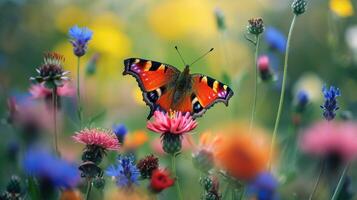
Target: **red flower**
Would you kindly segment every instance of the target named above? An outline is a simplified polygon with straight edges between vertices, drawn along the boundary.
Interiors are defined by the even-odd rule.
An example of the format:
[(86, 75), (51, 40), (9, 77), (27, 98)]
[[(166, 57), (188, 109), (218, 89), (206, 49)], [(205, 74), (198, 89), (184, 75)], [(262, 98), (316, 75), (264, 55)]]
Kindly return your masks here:
[(97, 128), (88, 129), (86, 128), (76, 133), (76, 135), (71, 137), (77, 142), (82, 143), (88, 145), (93, 145), (101, 147), (104, 149), (111, 150), (118, 150), (119, 148), (119, 142), (115, 134), (110, 131), (106, 130), (97, 129)]
[(184, 114), (180, 112), (176, 112), (164, 113), (159, 111), (155, 111), (154, 116), (154, 121), (152, 122), (148, 122), (147, 124), (147, 128), (152, 131), (158, 133), (162, 134), (167, 133), (176, 134), (178, 135), (186, 133), (196, 128), (197, 124), (197, 123), (190, 115), (190, 113), (186, 113)]
[(175, 181), (174, 179), (170, 178), (169, 173), (167, 170), (161, 169), (157, 169), (153, 171), (150, 183), (150, 187), (153, 191), (158, 193), (167, 188), (173, 185)]

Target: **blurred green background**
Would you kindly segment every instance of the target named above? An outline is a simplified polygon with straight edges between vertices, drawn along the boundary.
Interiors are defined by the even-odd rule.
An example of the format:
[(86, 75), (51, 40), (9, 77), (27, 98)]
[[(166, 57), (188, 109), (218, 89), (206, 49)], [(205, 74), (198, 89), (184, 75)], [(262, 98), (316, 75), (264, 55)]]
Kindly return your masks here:
[[(182, 70), (182, 64), (174, 48), (175, 44), (179, 47), (186, 61), (190, 62), (212, 47), (216, 49), (208, 56), (191, 67), (191, 71), (208, 75), (228, 84), (235, 92), (228, 108), (221, 104), (214, 106), (203, 117), (198, 119), (199, 125), (194, 134), (194, 139), (202, 132), (210, 130), (224, 132), (225, 126), (249, 120), (253, 94), (254, 47), (245, 39), (247, 20), (253, 17), (262, 17), (266, 27), (275, 27), (286, 35), (292, 18), (289, 0), (257, 0), (253, 1), (239, 0), (106, 0), (79, 1), (59, 0), (48, 1), (34, 0), (0, 0), (0, 115), (5, 118), (7, 110), (7, 97), (25, 94), (30, 86), (29, 77), (35, 75), (35, 68), (42, 63), (42, 54), (46, 51), (57, 51), (66, 57), (65, 68), (71, 71), (71, 78), (76, 79), (76, 58), (72, 52), (72, 47), (68, 40), (67, 32), (70, 27), (76, 24), (90, 28), (94, 33), (88, 52), (81, 60), (82, 74), (86, 74), (87, 67), (93, 56), (97, 56), (95, 73), (82, 76), (84, 113), (87, 118), (103, 113), (94, 125), (109, 128), (116, 123), (124, 123), (132, 133), (139, 131), (146, 131), (146, 119), (149, 109), (142, 101), (141, 93), (134, 78), (122, 75), (124, 58), (139, 57), (171, 64)], [(312, 102), (303, 121), (303, 126), (322, 118), (319, 107), (322, 103), (321, 88), (324, 83), (341, 88), (342, 96), (339, 101), (341, 109), (357, 113), (357, 19), (356, 15), (357, 1), (340, 0), (343, 5), (327, 0), (309, 1), (308, 11), (298, 18), (292, 39), (289, 64), (287, 93), (279, 135), (280, 141), (284, 141), (291, 130), (292, 107), (296, 93), (301, 89), (308, 91)], [(264, 39), (260, 48), (260, 54), (274, 54), (277, 81), (272, 83), (260, 82), (256, 123), (268, 130), (272, 130), (278, 105), (280, 79), (284, 54), (272, 51)], [(293, 180), (287, 180), (288, 176), (281, 166), (278, 178), (282, 184), (282, 199), (301, 199), (307, 195), (317, 161), (310, 160), (298, 165)], [(60, 144), (63, 152), (70, 159), (78, 159), (82, 146), (74, 143), (70, 138), (76, 129), (72, 122), (75, 117), (70, 101), (65, 98), (65, 102)], [(191, 164), (190, 153), (186, 152), (181, 158), (179, 165), (179, 173), (185, 193), (192, 194), (192, 199), (197, 199), (200, 193), (199, 184), (194, 185), (189, 183), (197, 182), (198, 176)], [(1, 123), (0, 128), (0, 156), (5, 159), (7, 145), (16, 137), (6, 123)], [(4, 186), (11, 174), (19, 172), (3, 159), (0, 165), (1, 175), (0, 186)], [(225, 15), (226, 30), (220, 30), (216, 25), (215, 11), (218, 7)], [(139, 155), (144, 155), (151, 151), (151, 141), (159, 135), (148, 133), (149, 140), (140, 148)], [(283, 155), (285, 149), (283, 142), (279, 149)], [(285, 166), (283, 157), (278, 164)], [(351, 167), (351, 174), (357, 174), (356, 170)], [(347, 34), (353, 27), (355, 32)]]

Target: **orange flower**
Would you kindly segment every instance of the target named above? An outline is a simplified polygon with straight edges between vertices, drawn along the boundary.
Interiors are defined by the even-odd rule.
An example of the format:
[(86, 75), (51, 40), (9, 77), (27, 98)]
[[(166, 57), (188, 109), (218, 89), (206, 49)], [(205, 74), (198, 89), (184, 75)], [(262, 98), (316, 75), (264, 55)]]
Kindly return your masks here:
[(219, 135), (212, 134), (211, 132), (205, 132), (201, 134), (199, 140), (198, 149), (205, 149), (210, 150), (216, 145), (220, 142), (222, 137)]
[(215, 153), (215, 157), (216, 161), (221, 168), (227, 171), (227, 173), (235, 178), (242, 180), (248, 181), (253, 179), (261, 172), (266, 169), (269, 158), (269, 152), (270, 148), (267, 138), (262, 134), (260, 130), (253, 129), (251, 134), (249, 132), (249, 128), (246, 126), (240, 126), (235, 128), (227, 134), (223, 135), (220, 142), (215, 145), (216, 152)]
[(141, 130), (137, 131), (131, 133), (128, 133), (125, 137), (124, 148), (127, 150), (132, 150), (136, 149), (141, 146), (146, 142), (148, 141), (148, 137), (146, 132)]

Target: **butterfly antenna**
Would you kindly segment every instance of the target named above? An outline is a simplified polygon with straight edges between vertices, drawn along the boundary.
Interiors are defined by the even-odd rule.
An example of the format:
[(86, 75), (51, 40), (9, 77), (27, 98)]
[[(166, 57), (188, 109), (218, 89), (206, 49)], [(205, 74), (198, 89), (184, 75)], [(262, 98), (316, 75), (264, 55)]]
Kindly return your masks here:
[(187, 65), (184, 60), (180, 52), (181, 51), (179, 51), (177, 46), (175, 46), (175, 48), (181, 59), (185, 67)]
[(214, 48), (211, 48), (211, 49), (195, 60), (190, 64), (190, 66), (197, 62), (198, 61), (203, 58), (208, 54), (214, 50)]

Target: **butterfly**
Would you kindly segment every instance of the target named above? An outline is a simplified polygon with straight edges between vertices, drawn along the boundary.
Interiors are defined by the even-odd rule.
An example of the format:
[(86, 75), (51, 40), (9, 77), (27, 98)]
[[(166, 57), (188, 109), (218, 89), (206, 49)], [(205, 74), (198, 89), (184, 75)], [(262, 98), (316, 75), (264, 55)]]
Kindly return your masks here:
[(129, 58), (124, 61), (125, 68), (123, 75), (129, 74), (136, 78), (139, 86), (142, 91), (143, 99), (150, 108), (148, 119), (150, 119), (155, 110), (171, 111), (189, 112), (193, 118), (201, 117), (205, 112), (208, 109), (218, 102), (223, 102), (227, 107), (229, 99), (233, 96), (233, 91), (226, 85), (208, 76), (200, 74), (190, 74), (190, 68), (187, 64), (182, 72), (175, 67), (167, 64), (149, 60), (137, 58)]

